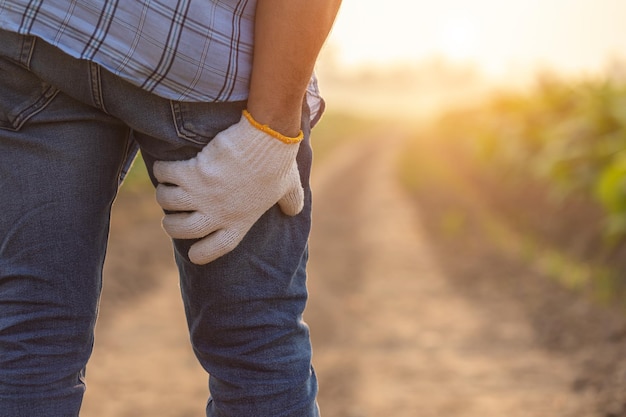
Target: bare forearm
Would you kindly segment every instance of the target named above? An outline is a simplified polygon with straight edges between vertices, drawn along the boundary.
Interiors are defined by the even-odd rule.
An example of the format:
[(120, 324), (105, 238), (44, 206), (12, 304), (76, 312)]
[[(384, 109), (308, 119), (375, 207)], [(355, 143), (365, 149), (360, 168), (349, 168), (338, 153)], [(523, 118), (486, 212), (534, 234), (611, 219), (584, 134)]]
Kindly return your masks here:
[(340, 4), (341, 0), (258, 0), (255, 25), (255, 49), (248, 104), (248, 109), (255, 119), (288, 136), (295, 136), (299, 130), (302, 101), (319, 52), (331, 28)]

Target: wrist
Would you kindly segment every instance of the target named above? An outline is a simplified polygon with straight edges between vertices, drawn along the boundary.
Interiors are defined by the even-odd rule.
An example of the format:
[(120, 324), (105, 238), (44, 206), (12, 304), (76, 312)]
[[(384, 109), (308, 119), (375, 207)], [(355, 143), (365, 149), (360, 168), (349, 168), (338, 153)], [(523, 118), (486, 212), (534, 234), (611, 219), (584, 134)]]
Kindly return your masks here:
[[(286, 144), (295, 144), (300, 142), (303, 138), (303, 133), (298, 127), (296, 130), (297, 134), (289, 135), (284, 134), (268, 124), (265, 124), (253, 117), (249, 110), (244, 110), (243, 115), (252, 126), (257, 129)], [(287, 130), (291, 133), (294, 129)]]
[(267, 92), (263, 93), (261, 87), (256, 87), (252, 86), (247, 104), (247, 110), (257, 122), (263, 125), (267, 125), (273, 130), (288, 137), (293, 137), (297, 136), (300, 130), (301, 122), (303, 95), (292, 92), (288, 95), (278, 94), (275, 91), (278, 87), (274, 87), (274, 93)]

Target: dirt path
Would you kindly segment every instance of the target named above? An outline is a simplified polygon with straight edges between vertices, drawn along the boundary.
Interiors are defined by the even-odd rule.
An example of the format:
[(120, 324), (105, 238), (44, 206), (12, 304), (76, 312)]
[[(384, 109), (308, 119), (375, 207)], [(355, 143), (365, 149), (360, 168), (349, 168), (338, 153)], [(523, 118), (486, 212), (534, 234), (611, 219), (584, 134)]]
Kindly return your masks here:
[(532, 328), (521, 312), (504, 302), (489, 306), (475, 305), (457, 293), (446, 278), (431, 251), (413, 205), (400, 190), (395, 180), (398, 137), (386, 137), (383, 145), (379, 141), (365, 142), (360, 149), (346, 149), (344, 155), (337, 154), (317, 179), (317, 214), (312, 242), (311, 289), (313, 294), (309, 318), (316, 335), (316, 360), (322, 376), (326, 370), (327, 386), (322, 385), (320, 400), (328, 416), (362, 417), (392, 415), (398, 417), (592, 416), (584, 397), (577, 397), (570, 389), (575, 376), (569, 363), (535, 346)]
[[(433, 255), (414, 206), (396, 184), (394, 168), (401, 135), (397, 134), (340, 149), (318, 168), (314, 180), (316, 204), (311, 249), (310, 280), (311, 300), (305, 317), (314, 334), (315, 362), (321, 383), (320, 402), (324, 417), (523, 417), (594, 417), (590, 399), (571, 390), (577, 375), (568, 359), (543, 349), (535, 341), (533, 330), (523, 312), (505, 298), (487, 305), (474, 303), (458, 292), (446, 276), (438, 258)], [(204, 376), (191, 355), (178, 294), (175, 271), (167, 256), (169, 245), (163, 235), (159, 237), (131, 222), (114, 226), (112, 244), (107, 269), (116, 273), (110, 294), (115, 293), (127, 273), (142, 274), (140, 270), (127, 271), (128, 242), (132, 240), (136, 258), (151, 266), (151, 276), (138, 278), (150, 284), (140, 286), (132, 298), (136, 302), (103, 300), (96, 350), (88, 371), (88, 388), (83, 417), (168, 416), (201, 417), (206, 394)], [(117, 211), (136, 210), (146, 202), (119, 200)], [(160, 216), (158, 210), (146, 209), (141, 216), (155, 223)], [(161, 254), (147, 259), (154, 250)]]

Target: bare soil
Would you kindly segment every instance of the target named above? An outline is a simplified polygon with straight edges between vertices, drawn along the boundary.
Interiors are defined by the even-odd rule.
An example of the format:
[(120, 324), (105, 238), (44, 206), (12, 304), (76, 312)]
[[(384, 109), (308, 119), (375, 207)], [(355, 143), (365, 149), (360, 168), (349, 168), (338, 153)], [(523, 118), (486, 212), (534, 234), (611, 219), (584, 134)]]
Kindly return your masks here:
[[(314, 177), (315, 208), (309, 275), (311, 297), (305, 318), (312, 328), (315, 364), (320, 382), (320, 406), (325, 417), (617, 417), (626, 417), (626, 320), (612, 309), (595, 306), (578, 295), (565, 291), (518, 260), (505, 255), (485, 239), (452, 239), (442, 234), (436, 223), (441, 206), (437, 198), (413, 200), (399, 186), (395, 169), (404, 138), (402, 133), (387, 132), (344, 145), (317, 166)], [(158, 226), (161, 215), (151, 193), (121, 193), (114, 209), (110, 248), (105, 270), (105, 284), (94, 355), (87, 372), (88, 389), (82, 415), (86, 417), (164, 416), (201, 417), (208, 393), (206, 377), (191, 355), (177, 284), (177, 276), (168, 239)]]

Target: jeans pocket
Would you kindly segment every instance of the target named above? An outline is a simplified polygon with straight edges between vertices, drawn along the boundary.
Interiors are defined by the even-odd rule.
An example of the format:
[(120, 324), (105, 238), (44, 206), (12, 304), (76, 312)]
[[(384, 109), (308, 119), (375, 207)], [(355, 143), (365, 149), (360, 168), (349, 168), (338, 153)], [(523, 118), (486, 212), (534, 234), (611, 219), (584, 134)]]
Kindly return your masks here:
[(17, 131), (32, 117), (44, 109), (58, 93), (58, 89), (42, 81), (35, 75), (19, 64), (9, 59), (0, 56), (0, 128)]
[(173, 118), (177, 133), (179, 137), (195, 144), (205, 145), (220, 132), (235, 124), (240, 120), (242, 112), (246, 106), (247, 101), (202, 103), (200, 102), (188, 102), (170, 101)]

